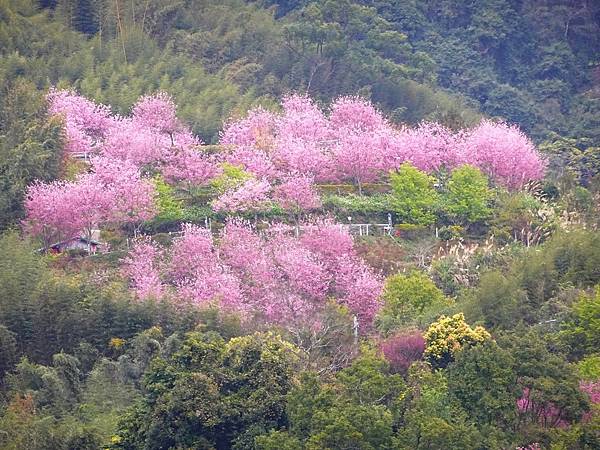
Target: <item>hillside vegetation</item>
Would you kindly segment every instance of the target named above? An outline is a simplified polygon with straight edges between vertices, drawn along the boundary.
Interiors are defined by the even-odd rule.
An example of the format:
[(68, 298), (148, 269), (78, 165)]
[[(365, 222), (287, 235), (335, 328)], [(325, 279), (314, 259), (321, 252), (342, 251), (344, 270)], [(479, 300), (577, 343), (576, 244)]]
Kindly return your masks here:
[(600, 447), (600, 5), (594, 0), (430, 0), (384, 1), (0, 0), (0, 448), (9, 450), (166, 449), (423, 449), (595, 449)]

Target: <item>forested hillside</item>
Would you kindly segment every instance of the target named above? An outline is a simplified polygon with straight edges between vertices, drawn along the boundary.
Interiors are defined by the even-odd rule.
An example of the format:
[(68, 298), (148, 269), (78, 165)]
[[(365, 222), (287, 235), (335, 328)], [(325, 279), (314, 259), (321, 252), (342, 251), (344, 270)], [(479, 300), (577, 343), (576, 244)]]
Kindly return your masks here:
[(219, 1), (167, 0), (0, 0), (0, 450), (140, 449), (478, 449), (600, 449), (600, 2), (592, 0)]

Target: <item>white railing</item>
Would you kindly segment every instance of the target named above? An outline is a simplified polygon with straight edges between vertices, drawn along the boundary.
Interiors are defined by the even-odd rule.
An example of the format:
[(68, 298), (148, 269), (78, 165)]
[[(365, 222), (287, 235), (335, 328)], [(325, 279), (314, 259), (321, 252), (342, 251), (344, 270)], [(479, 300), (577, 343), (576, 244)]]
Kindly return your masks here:
[(376, 234), (391, 235), (393, 230), (393, 226), (389, 224), (346, 224), (344, 225), (351, 234), (356, 234), (360, 236), (368, 236)]

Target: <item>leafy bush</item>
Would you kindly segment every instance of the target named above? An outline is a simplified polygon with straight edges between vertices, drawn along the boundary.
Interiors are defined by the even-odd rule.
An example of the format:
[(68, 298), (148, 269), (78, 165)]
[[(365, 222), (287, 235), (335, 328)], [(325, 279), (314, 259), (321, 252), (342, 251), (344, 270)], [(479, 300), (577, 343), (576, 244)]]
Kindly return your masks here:
[(442, 201), (442, 208), (450, 217), (462, 223), (472, 223), (484, 220), (490, 216), (491, 212), (489, 205), (492, 193), (488, 186), (488, 179), (480, 170), (472, 166), (464, 165), (453, 170), (447, 184), (445, 192)]
[(403, 222), (415, 224), (426, 225), (433, 223), (435, 220), (434, 210), (438, 200), (437, 194), (433, 187), (434, 181), (432, 177), (417, 169), (408, 162), (401, 165), (400, 169), (395, 173), (390, 173), (390, 181), (392, 188), (392, 207)]
[(425, 310), (446, 305), (448, 303), (442, 292), (438, 289), (428, 276), (416, 271), (408, 275), (396, 274), (387, 278), (382, 296), (384, 303), (376, 321), (378, 328), (385, 332), (389, 332), (402, 326), (419, 320)]
[(435, 367), (446, 367), (454, 358), (456, 354), (461, 348), (482, 343), (492, 337), (483, 327), (479, 326), (472, 328), (466, 323), (463, 313), (459, 313), (450, 317), (442, 316), (428, 328), (424, 335), (426, 342), (426, 348), (424, 352), (425, 358)]

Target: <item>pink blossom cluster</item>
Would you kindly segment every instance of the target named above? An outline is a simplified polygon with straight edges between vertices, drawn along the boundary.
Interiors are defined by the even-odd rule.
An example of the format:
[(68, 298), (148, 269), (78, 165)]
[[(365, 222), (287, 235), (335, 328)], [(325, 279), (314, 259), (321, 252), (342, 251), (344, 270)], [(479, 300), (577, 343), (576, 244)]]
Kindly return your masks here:
[(536, 399), (536, 392), (527, 387), (524, 388), (522, 396), (517, 401), (517, 406), (519, 413), (529, 415), (533, 420), (538, 422), (545, 427), (553, 427), (564, 428), (568, 426), (568, 424), (562, 417), (560, 409), (553, 403)]
[(355, 97), (343, 97), (334, 101), (327, 117), (308, 96), (292, 95), (282, 100), (282, 112), (278, 114), (259, 109), (251, 110), (247, 117), (226, 123), (219, 142), (228, 148), (225, 158), (228, 162), (241, 165), (254, 174), (274, 182), (292, 172), (308, 175), (318, 182), (330, 182), (349, 181), (357, 184), (360, 190), (362, 184), (380, 180), (391, 170), (396, 170), (404, 161), (410, 161), (419, 169), (430, 172), (445, 168), (451, 169), (464, 164), (469, 164), (480, 168), (496, 182), (511, 189), (517, 189), (531, 179), (541, 179), (546, 165), (531, 141), (515, 126), (484, 120), (473, 128), (455, 132), (440, 124), (425, 122), (415, 127), (394, 128), (368, 101)]
[[(124, 262), (124, 272), (129, 278), (138, 296), (143, 299), (166, 290), (176, 294), (178, 298), (197, 304), (216, 303), (225, 308), (240, 312), (247, 317), (285, 325), (307, 323), (314, 319), (329, 298), (334, 298), (357, 316), (362, 327), (368, 329), (379, 307), (382, 279), (368, 267), (355, 253), (350, 235), (338, 225), (325, 221), (306, 226), (304, 234), (299, 238), (280, 230), (267, 235), (260, 235), (246, 223), (238, 220), (231, 220), (226, 225), (219, 239), (215, 240), (208, 231), (193, 225), (183, 225), (182, 236), (176, 239), (165, 255), (160, 266), (156, 264), (157, 249), (148, 250), (149, 243), (145, 240), (139, 242)], [(155, 283), (161, 279), (160, 287)], [(336, 248), (342, 251), (336, 254)]]
[(274, 199), (283, 209), (288, 211), (297, 212), (319, 208), (321, 204), (320, 198), (314, 187), (314, 181), (309, 175), (291, 174), (284, 178), (274, 191)]
[(590, 398), (591, 403), (596, 405), (600, 405), (600, 379), (595, 381), (582, 381), (580, 384), (580, 390), (586, 393)]
[[(535, 392), (528, 388), (525, 388), (521, 397), (517, 401), (517, 408), (521, 414), (528, 414), (542, 425), (546, 427), (553, 427), (564, 428), (569, 425), (567, 421), (563, 419), (560, 408), (553, 403), (536, 398)], [(589, 421), (593, 415), (598, 413), (598, 405), (600, 405), (600, 381), (581, 381), (579, 385), (579, 389), (588, 396), (593, 408), (584, 414), (582, 418), (583, 422)]]
[[(462, 153), (462, 144), (464, 133), (454, 133), (448, 128), (440, 124), (429, 122), (423, 122), (414, 128), (404, 128), (398, 135), (398, 140), (393, 144), (396, 146), (394, 154), (398, 161), (410, 161), (413, 165), (421, 170), (428, 172), (436, 171), (444, 167), (451, 169), (468, 162)], [(392, 166), (397, 162), (392, 161)]]
[(123, 274), (130, 279), (132, 286), (141, 298), (147, 298), (158, 299), (164, 294), (163, 284), (160, 278), (160, 272), (159, 267), (161, 259), (162, 253), (161, 249), (151, 241), (147, 236), (138, 240), (131, 250), (129, 254), (123, 261)]
[(69, 90), (59, 90), (51, 89), (48, 94), (49, 113), (55, 115), (63, 115), (65, 123), (66, 145), (67, 151), (75, 153), (89, 153), (95, 151), (97, 147), (103, 140), (113, 124), (110, 107), (97, 104)]
[(380, 348), (385, 358), (390, 364), (392, 370), (399, 373), (406, 374), (410, 366), (413, 362), (421, 359), (425, 348), (425, 340), (420, 331), (416, 330), (411, 332), (404, 332), (390, 337), (386, 339), (381, 343)]
[(517, 450), (542, 450), (542, 448), (540, 444), (536, 442), (524, 446), (520, 446), (515, 449)]
[(312, 178), (306, 175), (298, 174), (290, 174), (282, 179), (274, 187), (266, 178), (258, 179), (250, 179), (224, 193), (212, 202), (212, 207), (216, 212), (227, 213), (257, 212), (269, 210), (276, 203), (284, 210), (289, 212), (295, 216), (299, 216), (303, 212), (315, 209), (321, 206), (320, 198), (317, 192)]
[(31, 233), (41, 237), (47, 247), (58, 241), (83, 235), (90, 238), (93, 230), (106, 224), (134, 223), (150, 219), (155, 215), (154, 201), (155, 193), (154, 185), (148, 180), (141, 177), (137, 167), (125, 161), (120, 162), (99, 157), (92, 160), (94, 171), (80, 175), (73, 182), (57, 181), (50, 183), (36, 183), (28, 187), (25, 202), (26, 213), (25, 228)]
[(542, 179), (545, 168), (545, 163), (541, 158), (532, 142), (515, 126), (483, 120), (478, 126), (464, 133), (459, 142), (459, 159), (464, 163), (468, 163), (478, 167), (492, 178), (509, 188), (516, 189), (531, 180)]
[(162, 171), (166, 179), (176, 181), (184, 181), (201, 185), (206, 183), (219, 172), (217, 161), (200, 151), (201, 141), (176, 118), (176, 108), (172, 99), (165, 92), (141, 97), (133, 107), (131, 117), (112, 116), (109, 107), (96, 104), (70, 90), (51, 90), (48, 95), (49, 109), (50, 114), (62, 114), (65, 120), (66, 142), (66, 149), (75, 154), (93, 154), (122, 161), (127, 161), (139, 168), (150, 165)]
[(370, 103), (355, 97), (342, 97), (332, 105), (331, 113), (328, 118), (309, 97), (298, 95), (291, 95), (282, 99), (282, 114), (268, 113), (261, 109), (250, 111), (247, 117), (227, 123), (221, 134), (220, 143), (229, 148), (225, 157), (228, 162), (241, 165), (256, 175), (273, 181), (287, 177), (291, 173), (306, 175), (319, 182), (336, 181), (347, 179), (361, 183), (375, 180), (384, 170), (382, 152), (395, 132), (382, 116)]
[(108, 107), (96, 104), (68, 90), (51, 90), (48, 95), (50, 113), (64, 115), (67, 150), (76, 153), (93, 154), (120, 161), (127, 161), (142, 171), (149, 166), (161, 172), (167, 181), (205, 185), (221, 173), (220, 161), (240, 165), (257, 178), (228, 191), (213, 203), (214, 210), (225, 213), (254, 212), (276, 203), (295, 215), (318, 207), (320, 202), (313, 183), (349, 181), (356, 184), (361, 193), (363, 184), (382, 180), (390, 170), (396, 170), (404, 161), (410, 161), (418, 168), (429, 172), (469, 164), (479, 167), (495, 181), (512, 189), (518, 188), (531, 179), (539, 179), (544, 173), (544, 163), (529, 139), (516, 127), (484, 120), (473, 129), (454, 132), (439, 124), (423, 123), (416, 127), (394, 128), (371, 103), (358, 97), (342, 97), (333, 102), (327, 115), (308, 96), (290, 95), (282, 100), (282, 112), (276, 113), (260, 108), (253, 109), (243, 118), (229, 121), (220, 135), (220, 143), (227, 149), (217, 157), (202, 151), (201, 142), (177, 119), (175, 102), (164, 92), (142, 97), (133, 107), (130, 117), (114, 116)]
[(270, 204), (269, 193), (271, 190), (271, 186), (269, 182), (264, 180), (249, 179), (240, 185), (227, 191), (214, 201), (212, 205), (214, 210), (218, 212), (258, 212), (269, 208)]
[(600, 379), (595, 381), (582, 381), (579, 386), (580, 390), (588, 395), (588, 396), (593, 408), (588, 412), (584, 413), (582, 420), (584, 422), (589, 421), (596, 414), (600, 414)]

